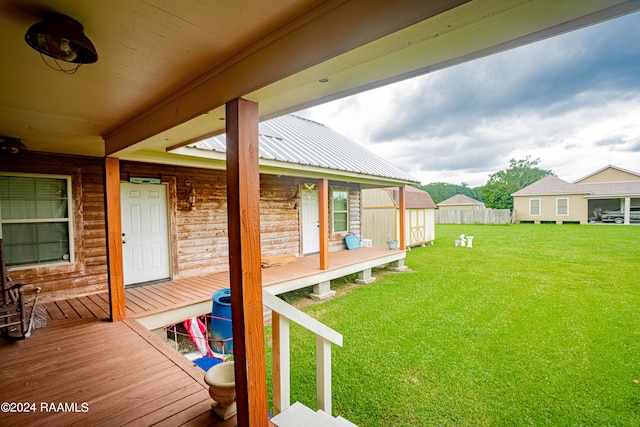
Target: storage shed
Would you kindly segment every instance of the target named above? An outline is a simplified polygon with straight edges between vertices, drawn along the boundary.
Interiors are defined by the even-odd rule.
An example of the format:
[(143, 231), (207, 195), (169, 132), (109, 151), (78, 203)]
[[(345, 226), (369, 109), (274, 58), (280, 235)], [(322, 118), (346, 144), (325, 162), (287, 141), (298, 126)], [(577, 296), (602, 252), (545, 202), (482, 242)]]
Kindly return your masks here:
[[(377, 189), (362, 189), (362, 238), (371, 240), (374, 246), (387, 246), (387, 240), (399, 240), (399, 196), (397, 188), (381, 188)], [(436, 206), (428, 192), (411, 187), (406, 187), (406, 241), (408, 246), (422, 246), (433, 243), (435, 236), (435, 212)]]

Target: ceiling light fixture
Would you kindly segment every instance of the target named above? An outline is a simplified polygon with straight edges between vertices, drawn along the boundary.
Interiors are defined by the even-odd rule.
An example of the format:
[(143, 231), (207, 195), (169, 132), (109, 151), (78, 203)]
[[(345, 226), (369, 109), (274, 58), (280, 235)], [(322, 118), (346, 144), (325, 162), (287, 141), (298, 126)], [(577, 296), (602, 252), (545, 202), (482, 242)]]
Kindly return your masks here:
[[(44, 14), (44, 21), (33, 24), (26, 33), (25, 38), (26, 43), (40, 53), (45, 63), (52, 68), (70, 74), (75, 73), (82, 64), (94, 63), (98, 60), (97, 52), (93, 44), (85, 34), (83, 25), (68, 16), (52, 12)], [(77, 64), (75, 68), (63, 68), (57, 61), (67, 62)], [(49, 63), (43, 55), (54, 58), (55, 65)]]
[(27, 151), (27, 147), (22, 143), (20, 139), (16, 138), (0, 136), (0, 154), (5, 154), (16, 155), (21, 154)]

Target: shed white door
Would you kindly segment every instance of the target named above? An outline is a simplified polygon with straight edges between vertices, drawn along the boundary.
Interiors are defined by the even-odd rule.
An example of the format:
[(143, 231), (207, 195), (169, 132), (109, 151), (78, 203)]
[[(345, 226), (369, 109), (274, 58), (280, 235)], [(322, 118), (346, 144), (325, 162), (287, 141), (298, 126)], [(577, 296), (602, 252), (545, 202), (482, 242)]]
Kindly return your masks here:
[(303, 255), (305, 255), (319, 252), (320, 239), (319, 232), (319, 214), (318, 191), (314, 190), (309, 191), (305, 189), (302, 192), (302, 247)]
[(167, 203), (167, 191), (165, 185), (142, 184), (121, 183), (121, 201), (124, 278), (125, 285), (130, 285), (170, 278)]

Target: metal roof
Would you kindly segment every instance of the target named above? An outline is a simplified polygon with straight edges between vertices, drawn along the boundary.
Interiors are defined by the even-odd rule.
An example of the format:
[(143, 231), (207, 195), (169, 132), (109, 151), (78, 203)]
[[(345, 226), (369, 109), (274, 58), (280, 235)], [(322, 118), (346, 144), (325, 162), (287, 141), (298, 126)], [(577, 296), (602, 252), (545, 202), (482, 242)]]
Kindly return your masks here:
[[(259, 158), (306, 166), (312, 166), (379, 177), (389, 178), (419, 183), (417, 179), (380, 157), (369, 151), (343, 135), (322, 124), (293, 115), (286, 115), (259, 123)], [(220, 135), (203, 140), (189, 146), (197, 149), (208, 150), (224, 153), (226, 149), (226, 135)]]

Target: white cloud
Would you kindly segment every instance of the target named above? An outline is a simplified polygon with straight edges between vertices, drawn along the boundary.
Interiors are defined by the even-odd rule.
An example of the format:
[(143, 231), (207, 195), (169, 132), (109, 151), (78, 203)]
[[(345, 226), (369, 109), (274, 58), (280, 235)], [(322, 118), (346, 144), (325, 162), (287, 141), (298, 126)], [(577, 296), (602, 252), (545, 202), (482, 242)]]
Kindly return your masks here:
[(476, 186), (484, 184), (491, 173), (507, 168), (510, 159), (541, 158), (540, 167), (553, 170), (560, 178), (572, 181), (610, 164), (640, 172), (640, 78), (640, 45), (634, 42), (640, 38), (640, 12), (622, 18), (541, 42), (371, 91), (304, 111), (301, 115), (325, 124), (409, 172), (424, 183), (440, 181)]

